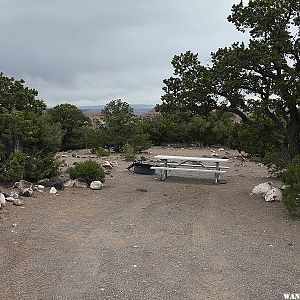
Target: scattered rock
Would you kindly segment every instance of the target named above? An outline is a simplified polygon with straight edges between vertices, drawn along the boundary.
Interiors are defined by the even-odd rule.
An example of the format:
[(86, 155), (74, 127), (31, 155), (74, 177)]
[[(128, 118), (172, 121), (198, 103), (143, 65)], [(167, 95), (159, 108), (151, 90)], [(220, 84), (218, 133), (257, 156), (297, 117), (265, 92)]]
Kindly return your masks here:
[(264, 182), (266, 183), (262, 183), (254, 187), (251, 194), (249, 195), (258, 194), (262, 194), (264, 197), (265, 201), (269, 202), (272, 201), (282, 201), (282, 192), (280, 188), (273, 186), (271, 182)]
[(64, 183), (64, 187), (73, 187), (74, 185), (74, 180), (69, 180)]
[(136, 189), (136, 191), (143, 192), (149, 192), (149, 190), (142, 187), (140, 187)]
[(43, 185), (39, 184), (38, 187), (39, 190), (42, 190), (46, 187)]
[(37, 185), (34, 185), (32, 188), (33, 191), (38, 191), (39, 190)]
[(264, 194), (265, 201), (269, 202), (272, 201), (282, 201), (282, 191), (277, 187), (272, 187), (271, 189), (267, 191), (265, 195)]
[(66, 158), (68, 156), (64, 154), (60, 156), (63, 158)]
[(76, 156), (76, 154), (74, 153), (72, 153), (72, 157), (75, 158)]
[(33, 193), (33, 189), (31, 188), (27, 188), (22, 190), (21, 190), (19, 194), (20, 195), (26, 197), (31, 197)]
[(54, 176), (56, 177), (52, 177), (49, 179), (45, 179), (38, 182), (40, 185), (44, 185), (46, 187), (54, 187), (58, 190), (62, 190), (64, 188), (64, 184), (63, 180), (58, 177)]
[(64, 183), (70, 180), (70, 175), (68, 173), (64, 173), (59, 176), (60, 180), (64, 181), (62, 182)]
[(57, 193), (57, 189), (55, 187), (51, 187), (50, 191), (48, 192), (51, 194), (56, 194)]
[(32, 188), (33, 186), (33, 184), (31, 182), (23, 180), (21, 180), (18, 185), (18, 187), (20, 190)]
[(108, 169), (112, 169), (113, 167), (112, 165), (109, 161), (105, 161), (102, 165), (103, 168)]
[(15, 199), (19, 199), (18, 198), (10, 197), (6, 197), (6, 201), (9, 202), (14, 202)]
[(13, 204), (17, 206), (23, 206), (24, 205), (24, 201), (21, 199), (14, 199)]
[(6, 198), (11, 197), (16, 199), (19, 198), (19, 194), (17, 192), (13, 191), (10, 191), (6, 193), (3, 193)]
[(1, 208), (5, 207), (6, 203), (6, 201), (5, 197), (1, 192), (0, 195), (0, 208), (3, 209)]
[(250, 195), (257, 194), (264, 194), (269, 190), (271, 189), (272, 185), (272, 183), (270, 182), (264, 182), (266, 183), (262, 183), (254, 187)]
[(81, 178), (77, 178), (74, 182), (74, 187), (81, 188), (87, 188), (88, 186), (87, 181), (85, 179)]
[(92, 183), (91, 181), (90, 188), (93, 190), (98, 190), (102, 189), (103, 185), (101, 181), (93, 181)]

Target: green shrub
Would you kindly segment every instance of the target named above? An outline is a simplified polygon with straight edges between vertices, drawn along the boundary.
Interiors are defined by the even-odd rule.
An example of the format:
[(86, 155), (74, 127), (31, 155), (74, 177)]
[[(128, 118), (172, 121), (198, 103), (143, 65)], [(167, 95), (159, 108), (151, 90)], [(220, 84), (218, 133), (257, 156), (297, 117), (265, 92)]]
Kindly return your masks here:
[(9, 182), (17, 181), (23, 178), (25, 165), (26, 157), (26, 155), (22, 152), (21, 151), (17, 151), (17, 152), (11, 154), (6, 162), (2, 167), (0, 180), (2, 181)]
[(134, 160), (136, 156), (136, 153), (134, 148), (131, 144), (127, 143), (123, 146), (123, 156), (125, 159), (126, 160)]
[(108, 156), (110, 155), (110, 151), (107, 149), (100, 147), (96, 149), (95, 148), (95, 153), (97, 156), (98, 157), (103, 157)]
[(55, 158), (54, 154), (46, 154), (42, 152), (37, 152), (27, 157), (25, 167), (25, 171), (24, 178), (32, 182), (37, 182), (39, 179), (50, 178), (59, 174), (58, 169), (61, 162), (56, 158)]
[(89, 184), (93, 181), (98, 180), (104, 182), (105, 176), (104, 170), (103, 169), (100, 164), (95, 161), (91, 160), (86, 160), (88, 161), (81, 162), (76, 164), (70, 171), (70, 175), (71, 179), (75, 179), (79, 177), (86, 179)]
[(283, 178), (285, 182), (288, 187), (284, 192), (284, 201), (285, 205), (289, 212), (293, 217), (300, 217), (300, 154), (293, 159), (293, 160), (288, 166), (286, 170), (283, 175)]

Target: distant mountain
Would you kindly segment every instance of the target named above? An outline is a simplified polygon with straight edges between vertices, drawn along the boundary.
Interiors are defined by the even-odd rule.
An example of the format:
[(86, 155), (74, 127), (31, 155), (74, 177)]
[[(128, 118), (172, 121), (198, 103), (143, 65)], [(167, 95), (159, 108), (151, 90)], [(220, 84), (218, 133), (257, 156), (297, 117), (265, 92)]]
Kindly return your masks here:
[[(135, 114), (137, 115), (141, 115), (149, 111), (155, 107), (155, 105), (139, 104), (132, 104), (130, 105), (133, 109)], [(105, 105), (99, 105), (97, 106), (78, 106), (78, 108), (82, 110), (85, 114), (94, 114), (100, 111), (104, 108)]]

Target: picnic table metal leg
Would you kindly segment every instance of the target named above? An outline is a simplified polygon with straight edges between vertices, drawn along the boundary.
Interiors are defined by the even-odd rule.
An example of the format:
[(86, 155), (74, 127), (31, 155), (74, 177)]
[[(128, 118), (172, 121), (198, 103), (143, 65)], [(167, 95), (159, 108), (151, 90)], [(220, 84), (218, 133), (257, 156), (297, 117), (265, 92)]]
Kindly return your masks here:
[[(166, 159), (162, 161), (164, 162), (164, 167), (168, 168), (166, 167), (168, 167), (167, 160)], [(168, 175), (167, 174), (167, 170), (164, 170), (164, 179), (166, 179)]]
[[(217, 184), (219, 181), (220, 177), (220, 173), (215, 173), (215, 182), (213, 183)], [(216, 171), (220, 171), (220, 169), (219, 162), (216, 162)]]

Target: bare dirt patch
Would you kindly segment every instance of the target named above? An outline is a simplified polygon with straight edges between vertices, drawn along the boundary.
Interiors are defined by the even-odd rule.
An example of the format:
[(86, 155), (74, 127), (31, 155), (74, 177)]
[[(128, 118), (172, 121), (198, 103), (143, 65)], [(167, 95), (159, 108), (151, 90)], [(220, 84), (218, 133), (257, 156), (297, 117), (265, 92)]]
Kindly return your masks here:
[[(249, 196), (254, 185), (270, 180), (266, 169), (253, 162), (245, 161), (234, 151), (230, 151), (229, 171), (222, 177), (227, 184), (213, 185), (212, 175), (173, 176), (162, 182), (157, 179), (158, 175), (148, 176), (135, 174), (125, 169), (130, 163), (123, 161), (118, 154), (108, 157), (109, 162), (115, 162), (111, 177), (107, 176), (105, 189), (98, 191), (76, 188), (65, 189), (56, 195), (36, 192), (32, 198), (25, 199), (24, 208), (12, 206), (10, 202), (0, 214), (0, 279), (2, 299), (250, 299), (283, 299), (284, 292), (299, 292), (300, 265), (299, 261), (300, 247), (300, 222), (290, 219), (281, 202), (267, 203), (259, 196)], [(176, 149), (155, 147), (147, 157), (151, 160), (157, 154), (196, 156), (211, 155), (211, 149)], [(70, 153), (64, 158), (68, 165), (83, 158), (73, 158)], [(89, 159), (90, 153), (79, 153), (85, 159)], [(280, 182), (271, 180), (280, 186)]]

